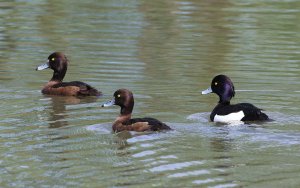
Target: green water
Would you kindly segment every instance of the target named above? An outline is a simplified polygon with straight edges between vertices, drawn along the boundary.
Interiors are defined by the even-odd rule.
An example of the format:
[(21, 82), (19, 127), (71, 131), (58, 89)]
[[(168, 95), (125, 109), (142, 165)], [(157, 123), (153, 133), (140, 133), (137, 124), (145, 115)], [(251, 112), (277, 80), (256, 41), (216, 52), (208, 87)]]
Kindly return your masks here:
[[(281, 1), (225, 1), (170, 1), (145, 1), (114, 0), (100, 1), (78, 1), (35, 0), (31, 1), (0, 1), (0, 97), (1, 101), (0, 120), (0, 187), (218, 187), (300, 187), (300, 154), (300, 26), (300, 4), (297, 0)], [(263, 109), (274, 121), (269, 123), (231, 126), (217, 125), (208, 120), (210, 112), (217, 103), (217, 95), (201, 95), (200, 91), (208, 87), (212, 78), (218, 74), (225, 74), (231, 77), (237, 91), (232, 103), (249, 102)], [(134, 117), (150, 116), (162, 120), (172, 127), (175, 131), (164, 133), (130, 135), (126, 133), (117, 135), (111, 133), (111, 123), (119, 112), (119, 107), (101, 108), (102, 103), (112, 98), (113, 92), (121, 87), (133, 91), (135, 99)], [(40, 92), (41, 88), (51, 77), (53, 71), (47, 70), (36, 72), (35, 67), (45, 62), (49, 54), (55, 51), (63, 51), (71, 61), (65, 81), (79, 80), (86, 82), (102, 91), (105, 95), (99, 99), (91, 98), (81, 99), (66, 97), (43, 96)]]

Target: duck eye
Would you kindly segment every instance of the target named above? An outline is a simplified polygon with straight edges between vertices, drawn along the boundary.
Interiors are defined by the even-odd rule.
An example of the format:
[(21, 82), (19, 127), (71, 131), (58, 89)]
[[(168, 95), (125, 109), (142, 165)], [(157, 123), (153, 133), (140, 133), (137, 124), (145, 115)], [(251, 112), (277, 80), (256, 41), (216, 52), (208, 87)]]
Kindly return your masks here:
[(218, 84), (218, 82), (215, 82), (214, 85), (217, 86)]
[(51, 60), (51, 61), (55, 61), (55, 60), (54, 56)]

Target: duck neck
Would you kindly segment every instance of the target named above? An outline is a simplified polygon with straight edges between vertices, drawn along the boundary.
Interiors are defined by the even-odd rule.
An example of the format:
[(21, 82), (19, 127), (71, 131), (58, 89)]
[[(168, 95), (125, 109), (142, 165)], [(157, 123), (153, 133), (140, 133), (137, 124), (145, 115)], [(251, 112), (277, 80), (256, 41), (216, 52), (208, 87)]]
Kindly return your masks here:
[(131, 119), (131, 114), (126, 114), (128, 115), (119, 115), (116, 119), (114, 123), (115, 124), (121, 124)]
[(125, 116), (131, 114), (133, 110), (134, 104), (134, 100), (132, 96), (130, 97), (126, 100), (126, 103), (121, 106), (120, 115), (121, 116)]
[(222, 94), (224, 95), (219, 95), (219, 103), (222, 104), (230, 104), (230, 101), (232, 97), (233, 96), (227, 93)]
[(221, 95), (223, 96), (219, 96), (219, 104), (229, 105), (230, 103), (230, 101), (232, 97), (231, 95)]
[(224, 104), (230, 104), (230, 101), (232, 97), (234, 97), (235, 94), (234, 87), (230, 85), (225, 85), (225, 88), (223, 92), (220, 93), (222, 94), (218, 94), (219, 96), (219, 103)]
[(125, 116), (131, 114), (133, 110), (133, 106), (123, 106), (121, 107), (120, 116)]
[(67, 70), (67, 66), (64, 67), (60, 70), (54, 70), (53, 76), (52, 77), (50, 81), (55, 81), (62, 82), (62, 81), (64, 78)]
[(225, 101), (221, 100), (221, 97), (220, 100), (218, 103), (222, 105), (230, 105), (230, 99), (229, 101)]

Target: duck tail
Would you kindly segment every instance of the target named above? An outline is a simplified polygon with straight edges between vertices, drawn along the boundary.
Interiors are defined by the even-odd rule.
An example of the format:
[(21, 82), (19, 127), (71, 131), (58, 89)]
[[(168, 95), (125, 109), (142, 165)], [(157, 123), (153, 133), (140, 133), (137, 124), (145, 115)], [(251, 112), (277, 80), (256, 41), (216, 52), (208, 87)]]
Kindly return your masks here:
[(101, 96), (102, 94), (101, 92), (94, 88), (88, 85), (86, 85), (86, 89), (78, 91), (80, 92), (80, 95), (87, 96)]
[(160, 122), (160, 123), (153, 126), (151, 126), (151, 130), (154, 131), (159, 131), (168, 130), (172, 130), (169, 126), (164, 123)]
[(96, 89), (92, 87), (91, 87), (89, 92), (91, 96), (100, 96), (103, 94), (101, 92)]
[(268, 117), (269, 116), (264, 113), (260, 111), (258, 114), (258, 116), (259, 120), (266, 121), (272, 120)]

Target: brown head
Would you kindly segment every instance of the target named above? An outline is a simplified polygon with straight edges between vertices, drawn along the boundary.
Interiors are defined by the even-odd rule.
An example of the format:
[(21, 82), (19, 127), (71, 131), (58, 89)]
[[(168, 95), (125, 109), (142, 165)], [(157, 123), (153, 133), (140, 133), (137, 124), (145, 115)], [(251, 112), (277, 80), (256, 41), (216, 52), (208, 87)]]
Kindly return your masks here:
[(68, 64), (68, 60), (66, 56), (63, 53), (59, 52), (54, 52), (49, 56), (47, 61), (46, 63), (41, 65), (36, 68), (36, 70), (43, 70), (49, 68), (53, 70), (54, 71), (53, 76), (51, 80), (52, 81), (62, 81), (66, 73)]
[(134, 100), (132, 92), (126, 89), (120, 89), (116, 91), (115, 90), (114, 97), (111, 101), (105, 102), (107, 103), (102, 104), (102, 107), (106, 107), (114, 105), (120, 106), (121, 108), (120, 114), (122, 115), (126, 115), (131, 114), (134, 106)]

